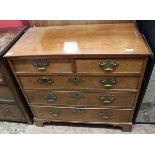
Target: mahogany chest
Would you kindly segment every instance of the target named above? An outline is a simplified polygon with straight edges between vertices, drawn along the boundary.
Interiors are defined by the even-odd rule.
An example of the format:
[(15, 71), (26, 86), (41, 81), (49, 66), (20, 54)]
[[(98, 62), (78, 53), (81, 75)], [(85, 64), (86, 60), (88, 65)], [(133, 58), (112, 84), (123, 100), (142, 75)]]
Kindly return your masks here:
[(26, 28), (1, 28), (0, 31), (0, 120), (14, 121), (21, 122), (25, 122), (29, 124), (31, 124), (32, 123), (30, 113), (29, 107), (27, 105), (26, 107), (26, 102), (24, 98), (24, 97), (19, 89), (19, 87), (9, 66), (5, 58), (3, 58), (3, 56), (6, 52), (22, 35), (25, 31)]
[(66, 122), (81, 123), (104, 124), (108, 124), (121, 127), (125, 131), (130, 131), (132, 127), (132, 119), (138, 96), (141, 86), (149, 52), (148, 48), (133, 23), (128, 24), (107, 24), (87, 25), (65, 26), (30, 28), (14, 46), (9, 51), (5, 56), (7, 59), (29, 105), (33, 113), (36, 125), (41, 126), (46, 122)]

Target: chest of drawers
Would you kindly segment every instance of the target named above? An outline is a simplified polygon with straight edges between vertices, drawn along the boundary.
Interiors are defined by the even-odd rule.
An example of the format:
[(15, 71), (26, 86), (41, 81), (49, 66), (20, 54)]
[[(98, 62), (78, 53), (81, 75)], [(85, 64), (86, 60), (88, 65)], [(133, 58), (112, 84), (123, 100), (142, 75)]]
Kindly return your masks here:
[(25, 105), (26, 103), (24, 97), (20, 91), (15, 79), (9, 66), (5, 58), (3, 57), (4, 55), (7, 51), (20, 37), (25, 31), (25, 28), (9, 28), (5, 29), (0, 29), (0, 120), (10, 121), (25, 122), (29, 124), (32, 124), (31, 116), (29, 115), (30, 113), (29, 107)]
[(108, 124), (121, 127), (125, 131), (130, 131), (132, 127), (132, 118), (144, 73), (149, 51), (143, 40), (137, 30), (134, 24), (102, 24), (98, 25), (64, 26), (37, 28), (30, 28), (17, 43), (11, 49), (5, 56), (8, 61), (33, 113), (36, 125), (41, 126), (46, 122), (68, 122), (81, 123), (104, 124)]

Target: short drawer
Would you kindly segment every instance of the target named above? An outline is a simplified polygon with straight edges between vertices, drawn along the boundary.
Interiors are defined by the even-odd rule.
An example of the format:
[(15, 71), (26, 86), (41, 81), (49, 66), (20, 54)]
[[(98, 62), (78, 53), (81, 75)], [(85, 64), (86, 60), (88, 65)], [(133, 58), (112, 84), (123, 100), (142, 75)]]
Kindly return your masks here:
[(0, 85), (0, 99), (12, 100), (13, 98), (12, 94), (9, 89), (6, 85)]
[(142, 71), (143, 64), (143, 60), (141, 59), (77, 59), (76, 62), (76, 67), (77, 73), (141, 73)]
[(19, 76), (19, 79), (24, 89), (137, 89), (138, 79), (140, 78), (136, 77), (113, 77), (95, 76)]
[(71, 67), (71, 60), (67, 59), (16, 59), (18, 60), (13, 60), (12, 62), (14, 66), (15, 70), (15, 72), (19, 73), (23, 72), (21, 73), (38, 73), (42, 72), (49, 73), (70, 73), (72, 72)]
[(8, 105), (10, 104), (0, 104), (0, 119), (6, 119), (4, 118), (11, 119), (24, 119), (24, 117), (21, 112), (19, 108), (15, 105), (10, 105), (12, 104)]
[(114, 92), (110, 91), (100, 92), (93, 92), (75, 91), (25, 91), (25, 93), (28, 98), (30, 104), (41, 105), (58, 105), (77, 106), (117, 106), (132, 107), (134, 102), (135, 96), (136, 94), (132, 92)]
[(131, 110), (129, 109), (117, 109), (99, 108), (78, 108), (72, 107), (68, 108), (60, 107), (44, 106), (31, 106), (32, 109), (35, 117), (39, 119), (51, 120), (56, 121), (61, 121), (68, 122), (66, 121), (73, 122), (101, 122), (99, 123), (106, 122), (129, 122), (130, 120), (131, 114)]

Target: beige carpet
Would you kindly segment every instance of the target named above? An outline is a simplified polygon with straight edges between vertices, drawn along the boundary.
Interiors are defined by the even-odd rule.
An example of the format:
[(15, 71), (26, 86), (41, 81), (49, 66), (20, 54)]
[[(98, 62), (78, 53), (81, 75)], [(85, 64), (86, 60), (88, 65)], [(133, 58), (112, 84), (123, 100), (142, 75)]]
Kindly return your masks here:
[[(127, 132), (123, 132), (119, 129), (110, 127), (84, 127), (66, 126), (48, 125), (43, 126), (45, 127), (38, 127), (34, 125), (30, 125), (17, 123), (1, 122), (0, 123), (0, 134), (114, 134), (119, 133), (117, 134), (125, 133)], [(133, 134), (155, 134), (155, 125), (139, 124), (135, 125), (134, 124), (132, 132), (129, 133)]]

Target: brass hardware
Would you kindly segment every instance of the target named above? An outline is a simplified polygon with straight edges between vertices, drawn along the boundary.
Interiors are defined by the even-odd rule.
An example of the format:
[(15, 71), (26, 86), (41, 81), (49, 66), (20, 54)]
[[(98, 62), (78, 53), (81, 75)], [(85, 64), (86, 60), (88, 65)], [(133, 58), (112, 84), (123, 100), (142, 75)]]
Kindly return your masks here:
[(77, 85), (78, 84), (83, 82), (84, 80), (84, 78), (77, 76), (73, 77), (69, 77), (69, 82)]
[(56, 110), (53, 110), (48, 113), (55, 117), (58, 117), (60, 114), (60, 112)]
[(54, 94), (50, 94), (46, 96), (45, 95), (45, 99), (49, 102), (54, 102), (57, 98), (58, 97)]
[(99, 100), (105, 103), (110, 103), (114, 101), (115, 99), (115, 97), (113, 96), (109, 96), (105, 95), (101, 97), (100, 96)]
[(103, 85), (105, 88), (110, 88), (115, 84), (117, 83), (117, 80), (113, 78), (105, 78), (105, 79), (100, 81)]
[(78, 108), (74, 108), (73, 111), (75, 113), (80, 114), (85, 113), (85, 109)]
[(108, 112), (103, 112), (99, 113), (100, 117), (104, 119), (109, 119), (112, 115), (112, 113)]
[(53, 83), (53, 80), (49, 79), (51, 78), (45, 77), (41, 77), (38, 79), (38, 83), (43, 84), (49, 84)]
[(49, 64), (46, 59), (37, 59), (39, 60), (34, 60), (32, 64), (34, 64), (32, 65), (38, 69), (38, 70), (42, 71), (46, 70), (46, 69)]
[(76, 99), (80, 99), (84, 98), (84, 94), (80, 92), (75, 92), (70, 94), (72, 95), (69, 97)]
[(99, 64), (100, 67), (105, 71), (112, 71), (119, 65), (117, 61), (115, 60), (103, 60), (105, 61), (101, 61)]

